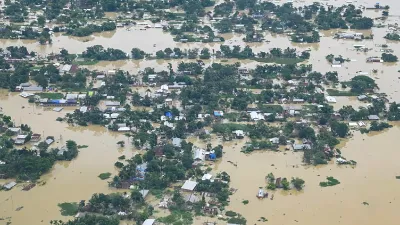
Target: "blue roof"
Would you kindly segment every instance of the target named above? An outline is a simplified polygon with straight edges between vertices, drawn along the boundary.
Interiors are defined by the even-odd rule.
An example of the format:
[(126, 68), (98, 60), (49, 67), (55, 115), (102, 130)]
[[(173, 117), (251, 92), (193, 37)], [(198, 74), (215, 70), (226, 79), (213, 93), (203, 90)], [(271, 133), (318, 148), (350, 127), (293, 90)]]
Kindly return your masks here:
[(216, 159), (216, 154), (214, 153), (212, 153), (209, 155), (210, 159)]
[(221, 112), (219, 111), (214, 111), (214, 116), (222, 116)]
[(172, 113), (168, 111), (169, 112), (165, 112), (165, 116), (172, 118), (170, 117), (172, 117)]

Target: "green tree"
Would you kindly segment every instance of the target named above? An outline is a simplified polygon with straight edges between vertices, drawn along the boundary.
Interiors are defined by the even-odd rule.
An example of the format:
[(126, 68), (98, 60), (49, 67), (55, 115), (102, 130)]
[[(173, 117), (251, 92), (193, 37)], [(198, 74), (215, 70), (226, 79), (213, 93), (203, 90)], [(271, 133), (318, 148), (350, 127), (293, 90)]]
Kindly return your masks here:
[(349, 131), (349, 128), (347, 124), (346, 123), (336, 122), (338, 121), (333, 121), (331, 124), (331, 129), (334, 134), (342, 138), (346, 137)]
[(138, 48), (133, 48), (131, 52), (132, 54), (132, 58), (137, 60), (140, 59), (144, 59), (145, 54), (146, 53)]
[(385, 62), (396, 62), (398, 61), (398, 57), (395, 55), (388, 53), (382, 53), (382, 60)]
[(291, 182), (294, 187), (298, 190), (300, 190), (304, 187), (305, 181), (297, 177), (296, 178), (292, 178)]
[(131, 193), (131, 198), (134, 203), (143, 203), (144, 201), (144, 200), (143, 196), (139, 190), (133, 190)]
[(46, 21), (44, 16), (38, 16), (37, 21), (39, 26), (42, 27), (45, 25)]
[(200, 55), (200, 59), (210, 59), (211, 55), (209, 49), (207, 48), (203, 48), (201, 51)]

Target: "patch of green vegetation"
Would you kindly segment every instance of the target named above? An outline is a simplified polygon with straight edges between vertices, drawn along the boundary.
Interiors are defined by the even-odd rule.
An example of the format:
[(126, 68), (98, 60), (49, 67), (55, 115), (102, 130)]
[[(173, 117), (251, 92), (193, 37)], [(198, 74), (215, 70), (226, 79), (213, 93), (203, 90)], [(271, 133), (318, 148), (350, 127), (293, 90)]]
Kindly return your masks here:
[(348, 91), (341, 91), (333, 89), (328, 89), (326, 90), (329, 95), (332, 96), (356, 96), (359, 94), (355, 93)]
[(234, 217), (238, 215), (236, 212), (232, 211), (226, 211), (225, 215), (229, 217)]
[(122, 168), (124, 165), (124, 164), (120, 162), (116, 162), (114, 165), (118, 168)]
[(154, 189), (150, 190), (150, 193), (158, 199), (162, 199), (163, 195), (163, 191), (161, 190)]
[(235, 212), (231, 211), (226, 211), (225, 215), (229, 217), (227, 221), (228, 223), (233, 224), (243, 224), (243, 225), (247, 222), (245, 218), (241, 215)]
[(280, 105), (260, 105), (262, 104), (258, 105), (259, 110), (265, 113), (282, 113), (283, 111), (283, 107)]
[(247, 220), (239, 215), (240, 216), (236, 217), (229, 218), (227, 222), (231, 224), (238, 224), (245, 225), (247, 221)]
[(107, 172), (106, 173), (102, 173), (98, 176), (101, 180), (105, 180), (110, 178), (111, 177), (111, 173)]
[(80, 149), (84, 148), (88, 148), (88, 145), (78, 145), (77, 148)]
[(258, 62), (269, 63), (284, 64), (288, 64), (290, 65), (299, 63), (305, 61), (305, 59), (297, 58), (281, 58), (274, 57), (270, 58), (252, 58), (252, 60), (254, 60)]
[(275, 190), (276, 188), (276, 184), (274, 183), (270, 183), (267, 185), (267, 189), (271, 190)]
[(361, 204), (365, 205), (369, 205), (369, 203), (368, 202), (364, 202)]
[(62, 209), (60, 209), (61, 215), (66, 216), (73, 216), (77, 214), (78, 212), (78, 204), (75, 202), (64, 202), (57, 205)]
[(56, 99), (60, 99), (64, 98), (64, 94), (60, 93), (52, 93), (48, 92), (45, 92), (41, 93), (35, 93), (35, 95), (40, 96), (42, 98)]
[(396, 179), (400, 179), (400, 176), (396, 176)]
[(181, 211), (175, 210), (169, 215), (168, 216), (159, 218), (158, 221), (165, 224), (183, 224), (181, 225), (192, 224), (193, 222), (193, 216), (190, 212), (186, 211)]
[(249, 202), (249, 200), (244, 200), (241, 202), (245, 205), (247, 205)]
[(41, 69), (43, 67), (41, 66), (35, 66), (28, 68), (32, 71), (36, 71)]
[(120, 160), (125, 160), (126, 156), (125, 155), (123, 155), (117, 158)]
[(63, 118), (59, 117), (55, 120), (61, 122), (63, 121)]
[(322, 187), (334, 186), (340, 184), (340, 181), (339, 181), (333, 177), (329, 176), (331, 177), (327, 177), (327, 180), (329, 181), (325, 182), (320, 182), (320, 184), (318, 184)]

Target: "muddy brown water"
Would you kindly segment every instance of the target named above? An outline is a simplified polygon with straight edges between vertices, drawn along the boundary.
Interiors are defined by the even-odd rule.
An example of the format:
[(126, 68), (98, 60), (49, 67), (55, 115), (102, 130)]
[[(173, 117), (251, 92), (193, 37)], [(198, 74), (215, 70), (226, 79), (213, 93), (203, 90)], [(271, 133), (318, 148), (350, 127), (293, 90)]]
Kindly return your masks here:
[[(22, 187), (18, 186), (7, 192), (0, 192), (0, 213), (1, 217), (11, 217), (12, 224), (41, 224), (41, 221), (46, 224), (52, 219), (61, 219), (65, 218), (60, 215), (57, 205), (58, 203), (84, 200), (89, 198), (94, 193), (109, 193), (115, 190), (108, 188), (107, 181), (100, 180), (97, 176), (101, 173), (106, 172), (111, 172), (114, 176), (117, 172), (113, 166), (119, 156), (126, 155), (129, 159), (133, 154), (132, 148), (128, 145), (124, 148), (119, 148), (116, 143), (121, 140), (128, 142), (128, 139), (122, 134), (107, 131), (106, 128), (98, 126), (82, 127), (73, 127), (54, 121), (57, 117), (62, 116), (74, 109), (66, 109), (59, 113), (53, 113), (53, 111), (44, 111), (42, 107), (38, 107), (28, 104), (27, 99), (22, 98), (17, 95), (1, 91), (0, 104), (3, 109), (3, 113), (13, 116), (15, 123), (27, 123), (31, 126), (33, 131), (41, 134), (45, 136), (55, 136), (57, 143), (53, 147), (64, 144), (68, 140), (73, 140), (82, 145), (88, 145), (88, 148), (81, 149), (77, 159), (70, 162), (61, 162), (56, 164), (49, 174), (44, 175), (41, 180), (47, 183), (43, 186), (38, 186), (27, 192), (21, 191)], [(19, 205), (25, 207), (20, 211), (14, 211)]]
[[(244, 140), (225, 144), (223, 161), (215, 165), (216, 171), (226, 171), (231, 175), (232, 187), (239, 189), (231, 198), (229, 209), (240, 213), (248, 220), (248, 224), (264, 224), (256, 220), (266, 217), (272, 225), (309, 224), (347, 225), (360, 224), (371, 225), (380, 224), (397, 225), (400, 218), (398, 212), (400, 205), (400, 181), (394, 178), (400, 174), (400, 165), (397, 161), (400, 152), (394, 141), (400, 134), (399, 125), (386, 131), (365, 135), (355, 132), (353, 137), (341, 146), (343, 155), (358, 162), (357, 167), (338, 166), (333, 163), (318, 167), (306, 167), (301, 165), (302, 154), (290, 152), (257, 152), (247, 155), (239, 152)], [(117, 173), (113, 165), (121, 155), (131, 156), (137, 152), (130, 145), (120, 149), (116, 144), (119, 140), (129, 141), (123, 134), (113, 133), (100, 126), (72, 127), (54, 120), (72, 110), (67, 108), (58, 113), (31, 105), (24, 99), (16, 95), (0, 91), (0, 104), (5, 114), (12, 116), (17, 124), (28, 123), (34, 131), (45, 136), (55, 136), (60, 145), (67, 140), (71, 139), (82, 145), (89, 145), (87, 149), (81, 149), (78, 158), (70, 162), (57, 163), (51, 172), (41, 178), (47, 183), (43, 186), (38, 186), (27, 192), (21, 191), (22, 187), (18, 186), (7, 192), (0, 192), (0, 217), (12, 217), (0, 223), (5, 224), (8, 220), (17, 225), (33, 224), (31, 225), (46, 224), (52, 219), (71, 219), (60, 215), (57, 203), (78, 201), (89, 198), (95, 192), (109, 193), (116, 190), (109, 189), (106, 182), (96, 177), (103, 172)], [(385, 40), (386, 28), (373, 28), (374, 39), (358, 42), (346, 40), (335, 40), (331, 37), (336, 31), (320, 31), (324, 36), (319, 44), (294, 44), (284, 35), (265, 35), (270, 42), (249, 44), (256, 52), (274, 47), (294, 47), (300, 50), (311, 49), (311, 58), (305, 63), (312, 63), (314, 70), (321, 72), (338, 71), (340, 80), (350, 79), (359, 71), (372, 73), (373, 68), (379, 71), (373, 75), (382, 91), (388, 94), (391, 101), (400, 101), (398, 64), (374, 63), (366, 63), (365, 59), (370, 56), (377, 56), (381, 54), (375, 44), (388, 44), (395, 54), (399, 56), (400, 49), (398, 43)], [(120, 28), (115, 31), (102, 33), (83, 38), (76, 38), (60, 35), (55, 35), (52, 46), (40, 46), (35, 41), (17, 40), (0, 40), (0, 47), (4, 48), (11, 45), (25, 45), (29, 49), (44, 54), (59, 52), (62, 47), (73, 53), (80, 53), (89, 46), (100, 44), (106, 47), (118, 48), (128, 52), (135, 46), (151, 53), (167, 47), (194, 48), (208, 47), (218, 49), (220, 44), (175, 43), (170, 35), (158, 29), (149, 29), (142, 31), (135, 29), (129, 31), (124, 28)], [(305, 180), (306, 186), (302, 192), (292, 191), (288, 192), (276, 191), (274, 200), (258, 200), (255, 196), (259, 187), (266, 186), (265, 177), (271, 171), (278, 177), (299, 177)], [(166, 70), (169, 62), (175, 69), (181, 60), (168, 61), (164, 60), (127, 61), (101, 62), (87, 68), (101, 70), (120, 69), (136, 72), (146, 67), (154, 67), (158, 70)], [(390, 16), (387, 23), (399, 23), (400, 3), (394, 0), (379, 1), (383, 5), (391, 5)], [(325, 59), (328, 54), (341, 55), (354, 61), (347, 62), (340, 68), (332, 68)], [(224, 44), (245, 46), (242, 35), (226, 34)], [(363, 106), (355, 98), (337, 97), (338, 103), (334, 104), (336, 110), (344, 105)], [(325, 188), (319, 187), (319, 182), (324, 181), (327, 176), (333, 176), (342, 183), (336, 186)], [(374, 49), (366, 53), (354, 51), (353, 44), (361, 44)], [(357, 5), (371, 6), (377, 2), (370, 0), (352, 2)], [(381, 11), (367, 10), (364, 15), (375, 17), (380, 16)], [(254, 68), (258, 63), (247, 60), (240, 62), (250, 68)], [(321, 1), (335, 5), (341, 5), (347, 1)], [(195, 225), (211, 219), (201, 217), (195, 220)], [(312, 1), (294, 1), (295, 5), (308, 4)], [(214, 137), (211, 142), (214, 145), (222, 143)], [(205, 146), (206, 143), (190, 139), (200, 146)], [(237, 168), (226, 161), (238, 162)], [(250, 200), (248, 205), (241, 204), (242, 200)], [(219, 61), (211, 58), (206, 64)], [(21, 211), (14, 210), (21, 206), (25, 206)], [(115, 14), (109, 14), (108, 17), (115, 17)], [(237, 62), (230, 59), (227, 63)], [(366, 201), (369, 205), (361, 204)]]

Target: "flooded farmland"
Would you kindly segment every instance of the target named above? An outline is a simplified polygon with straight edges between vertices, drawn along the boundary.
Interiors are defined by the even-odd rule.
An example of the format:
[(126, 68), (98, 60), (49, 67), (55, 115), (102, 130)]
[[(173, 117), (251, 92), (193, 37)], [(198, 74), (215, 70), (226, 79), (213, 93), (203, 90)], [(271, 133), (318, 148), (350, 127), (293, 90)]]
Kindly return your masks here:
[[(342, 146), (341, 150), (349, 159), (354, 159), (359, 163), (355, 167), (332, 164), (315, 167), (302, 165), (302, 153), (289, 151), (279, 152), (257, 152), (246, 154), (239, 152), (245, 141), (223, 142), (213, 136), (212, 145), (223, 144), (225, 154), (223, 160), (215, 166), (218, 171), (225, 171), (231, 175), (231, 187), (238, 189), (230, 198), (228, 209), (242, 214), (247, 220), (248, 224), (301, 225), (325, 224), (330, 225), (351, 225), (355, 224), (372, 225), (380, 224), (397, 225), (400, 218), (398, 211), (400, 207), (400, 182), (394, 178), (400, 174), (400, 165), (397, 160), (400, 156), (400, 149), (393, 143), (400, 135), (399, 125), (383, 132), (366, 135), (353, 130), (353, 137)], [(0, 105), (4, 114), (12, 115), (16, 124), (28, 123), (35, 132), (56, 137), (56, 145), (61, 145), (67, 140), (73, 140), (82, 145), (88, 145), (88, 148), (81, 149), (78, 157), (70, 162), (57, 163), (52, 170), (41, 178), (45, 185), (36, 187), (28, 192), (23, 192), (21, 185), (8, 192), (0, 192), (0, 216), (7, 219), (0, 221), (0, 225), (10, 222), (14, 225), (33, 225), (46, 224), (53, 219), (67, 220), (73, 218), (61, 216), (57, 203), (86, 201), (94, 193), (110, 193), (116, 191), (97, 177), (102, 172), (118, 173), (114, 165), (120, 155), (132, 156), (138, 152), (130, 145), (120, 148), (116, 143), (122, 140), (128, 143), (128, 138), (122, 134), (108, 131), (106, 128), (98, 126), (76, 127), (56, 121), (57, 117), (62, 117), (76, 108), (67, 108), (58, 113), (30, 103), (16, 94), (1, 90), (0, 95)], [(387, 94), (390, 101), (400, 101), (398, 63), (365, 63), (366, 58), (382, 54), (376, 44), (388, 44), (396, 55), (400, 55), (400, 44), (382, 38), (386, 33), (386, 28), (372, 28), (374, 40), (364, 40), (360, 43), (373, 50), (366, 52), (355, 51), (353, 46), (357, 42), (346, 40), (336, 40), (331, 37), (337, 30), (322, 31), (321, 43), (315, 44), (294, 44), (285, 36), (267, 34), (265, 38), (269, 43), (248, 44), (256, 51), (265, 51), (274, 47), (294, 47), (300, 50), (311, 49), (311, 58), (304, 63), (313, 65), (313, 70), (323, 73), (337, 70), (340, 80), (349, 80), (360, 71), (369, 73), (375, 79), (381, 91)], [(149, 53), (169, 47), (219, 49), (219, 44), (185, 43), (175, 43), (171, 35), (159, 29), (150, 29), (144, 30), (119, 28), (115, 31), (99, 33), (89, 37), (79, 38), (57, 35), (53, 39), (53, 45), (41, 46), (36, 41), (14, 40), (0, 40), (0, 47), (4, 48), (11, 45), (25, 45), (29, 50), (44, 54), (59, 52), (63, 47), (72, 53), (82, 53), (88, 46), (99, 45), (120, 49), (128, 53), (136, 46)], [(135, 73), (147, 67), (154, 67), (157, 71), (166, 70), (169, 62), (176, 69), (179, 62), (188, 60), (123, 60), (110, 62), (104, 61), (85, 67), (92, 70), (106, 71), (113, 69), (120, 69)], [(299, 177), (307, 181), (303, 191), (274, 191), (274, 200), (266, 199), (260, 200), (256, 198), (257, 188), (267, 186), (265, 176), (271, 172), (280, 177)], [(399, 23), (400, 9), (400, 2), (393, 0), (385, 0), (381, 4), (391, 6), (389, 23)], [(332, 68), (325, 58), (327, 54), (340, 55), (351, 60), (338, 68)], [(334, 106), (335, 110), (347, 105), (360, 106), (365, 105), (352, 97), (337, 97), (338, 102)], [(245, 46), (241, 35), (224, 35), (226, 40), (224, 44)], [(320, 188), (319, 182), (324, 181), (327, 176), (333, 176), (342, 183), (334, 187)], [(249, 68), (255, 68), (259, 63), (248, 60), (239, 62)], [(380, 11), (365, 11), (365, 16), (376, 17), (380, 16)], [(373, 5), (376, 1), (353, 1), (354, 4)], [(335, 5), (340, 5), (349, 1), (321, 1)], [(309, 1), (294, 1), (294, 5), (311, 4)], [(221, 60), (213, 58), (205, 61), (207, 65)], [(206, 146), (205, 142), (194, 140), (197, 145)], [(205, 219), (194, 220), (194, 224), (201, 224)], [(259, 222), (260, 217), (265, 217), (269, 222)], [(242, 200), (248, 200), (250, 204), (244, 205)], [(19, 206), (23, 206), (23, 210), (15, 211)], [(236, 167), (227, 161), (238, 163)], [(230, 60), (226, 63), (232, 63), (239, 60)], [(379, 70), (375, 75), (371, 70)]]

